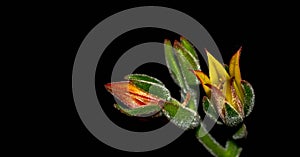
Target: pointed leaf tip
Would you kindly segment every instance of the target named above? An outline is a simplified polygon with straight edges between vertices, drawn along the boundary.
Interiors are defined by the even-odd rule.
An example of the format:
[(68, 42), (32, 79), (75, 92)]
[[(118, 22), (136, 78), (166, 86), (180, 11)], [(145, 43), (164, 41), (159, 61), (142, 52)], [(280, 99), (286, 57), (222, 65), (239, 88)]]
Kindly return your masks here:
[(169, 39), (165, 39), (164, 41), (164, 45), (165, 44), (169, 45), (169, 42), (171, 46), (171, 43)]
[(111, 91), (111, 83), (107, 83), (103, 86), (107, 89), (105, 90)]
[(182, 41), (186, 40), (186, 38), (182, 36), (180, 36), (180, 41)]
[(178, 40), (174, 40), (173, 45), (173, 46), (176, 50), (181, 49), (181, 44)]
[(181, 45), (188, 51), (189, 51), (189, 52), (192, 56), (198, 60), (198, 56), (194, 47), (187, 39), (182, 36), (180, 38)]

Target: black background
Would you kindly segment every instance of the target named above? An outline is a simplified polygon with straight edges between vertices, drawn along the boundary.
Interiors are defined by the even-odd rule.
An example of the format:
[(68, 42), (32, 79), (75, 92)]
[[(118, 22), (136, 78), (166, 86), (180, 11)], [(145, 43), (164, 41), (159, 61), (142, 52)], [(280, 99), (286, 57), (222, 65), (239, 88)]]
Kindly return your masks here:
[[(25, 32), (29, 37), (33, 31), (37, 32), (35, 38), (39, 40), (36, 45), (41, 46), (37, 55), (41, 57), (39, 63), (50, 60), (42, 71), (46, 71), (46, 81), (41, 82), (43, 90), (52, 91), (42, 100), (48, 102), (37, 108), (41, 111), (34, 119), (35, 122), (40, 117), (45, 117), (47, 121), (37, 122), (37, 129), (30, 131), (31, 135), (26, 141), (34, 140), (32, 147), (45, 153), (56, 154), (74, 155), (79, 154), (103, 156), (103, 152), (112, 155), (130, 155), (134, 156), (147, 155), (158, 155), (182, 152), (188, 155), (211, 156), (206, 150), (196, 139), (193, 131), (188, 131), (181, 136), (172, 143), (160, 149), (148, 152), (138, 153), (125, 152), (110, 147), (97, 140), (85, 127), (78, 115), (73, 101), (71, 81), (73, 64), (78, 49), (81, 43), (90, 30), (107, 17), (125, 9), (140, 6), (153, 5), (169, 7), (183, 12), (194, 18), (206, 28), (216, 43), (222, 55), (224, 62), (228, 63), (230, 58), (241, 45), (243, 49), (240, 62), (242, 78), (251, 83), (256, 93), (256, 102), (252, 114), (245, 120), (249, 133), (247, 139), (238, 142), (244, 147), (241, 156), (253, 156), (268, 155), (280, 153), (288, 154), (290, 152), (280, 146), (292, 147), (284, 143), (287, 136), (294, 137), (293, 128), (290, 124), (295, 115), (289, 115), (283, 111), (282, 106), (287, 105), (288, 99), (283, 98), (287, 89), (282, 89), (282, 81), (287, 73), (283, 65), (294, 67), (297, 63), (287, 60), (291, 51), (292, 42), (288, 42), (289, 36), (297, 33), (290, 30), (295, 26), (291, 23), (295, 19), (288, 15), (293, 15), (293, 9), (283, 10), (291, 7), (281, 4), (271, 5), (234, 3), (234, 5), (223, 3), (201, 4), (185, 1), (177, 2), (155, 1), (132, 1), (122, 4), (112, 1), (111, 3), (93, 4), (44, 4), (30, 12), (24, 19), (34, 17), (32, 23)], [(152, 130), (163, 125), (167, 121), (163, 118), (158, 118), (153, 120), (130, 118), (121, 114), (113, 108), (114, 98), (103, 88), (103, 84), (109, 82), (112, 67), (120, 55), (130, 48), (138, 44), (151, 41), (163, 42), (166, 37), (172, 40), (179, 39), (179, 35), (163, 30), (146, 28), (135, 30), (125, 33), (111, 43), (104, 53), (101, 64), (97, 67), (96, 82), (98, 96), (105, 111), (110, 119), (120, 126), (129, 130), (140, 131)], [(172, 81), (165, 67), (154, 64), (148, 64), (138, 68), (135, 72), (148, 74), (162, 80), (171, 91), (174, 97), (179, 98), (178, 88)], [(229, 134), (224, 127), (215, 127), (212, 132), (223, 145)], [(202, 68), (208, 70), (201, 57), (200, 57)]]

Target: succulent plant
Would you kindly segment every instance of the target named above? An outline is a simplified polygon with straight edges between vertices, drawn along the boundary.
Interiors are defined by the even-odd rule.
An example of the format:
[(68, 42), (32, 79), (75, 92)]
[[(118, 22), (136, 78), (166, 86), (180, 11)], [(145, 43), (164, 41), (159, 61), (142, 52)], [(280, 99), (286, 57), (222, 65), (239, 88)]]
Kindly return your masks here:
[(181, 89), (180, 93), (183, 101), (181, 102), (172, 97), (169, 90), (165, 86), (162, 81), (150, 76), (143, 74), (130, 74), (125, 77), (126, 81), (114, 82), (105, 84), (105, 88), (113, 95), (121, 101), (124, 105), (115, 104), (114, 107), (129, 116), (139, 116), (146, 115), (165, 116), (175, 125), (185, 130), (190, 129), (195, 129), (197, 138), (212, 155), (220, 157), (228, 157), (239, 156), (242, 149), (232, 140), (228, 140), (225, 147), (221, 145), (209, 134), (204, 125), (198, 112), (197, 98), (200, 95), (196, 92), (195, 85), (201, 84), (206, 94), (202, 100), (203, 111), (218, 124), (224, 124), (229, 127), (238, 127), (237, 132), (231, 137), (236, 140), (245, 137), (247, 134), (246, 126), (243, 122), (244, 118), (250, 115), (254, 105), (255, 95), (251, 84), (241, 78), (239, 62), (241, 52), (241, 48), (233, 55), (228, 66), (222, 64), (206, 50), (208, 59), (209, 77), (201, 70), (197, 53), (192, 44), (186, 39), (181, 36), (180, 41), (174, 41), (173, 46), (167, 38), (164, 42), (165, 58), (171, 76)]

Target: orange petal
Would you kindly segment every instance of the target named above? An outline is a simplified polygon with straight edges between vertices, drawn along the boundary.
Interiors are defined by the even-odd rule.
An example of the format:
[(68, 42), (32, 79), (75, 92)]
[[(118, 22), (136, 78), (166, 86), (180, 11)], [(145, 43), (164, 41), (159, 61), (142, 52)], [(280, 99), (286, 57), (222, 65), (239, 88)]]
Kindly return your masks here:
[(200, 81), (202, 85), (204, 90), (206, 93), (206, 95), (210, 96), (210, 88), (205, 84), (211, 84), (211, 82), (209, 78), (206, 74), (199, 70), (196, 70), (192, 71), (197, 77)]
[(128, 81), (123, 81), (121, 82), (114, 82), (106, 84), (105, 83), (105, 88), (113, 95), (121, 101), (130, 108), (135, 108), (146, 105), (155, 104), (159, 105), (163, 103), (165, 101), (161, 99), (138, 88), (134, 85)]

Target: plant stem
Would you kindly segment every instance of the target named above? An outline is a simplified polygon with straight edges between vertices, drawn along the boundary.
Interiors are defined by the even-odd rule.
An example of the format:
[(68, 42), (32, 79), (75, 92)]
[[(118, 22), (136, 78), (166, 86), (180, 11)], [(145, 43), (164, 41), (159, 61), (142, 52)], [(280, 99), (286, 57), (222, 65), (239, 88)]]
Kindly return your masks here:
[(238, 147), (233, 141), (227, 141), (226, 146), (225, 148), (216, 141), (207, 131), (203, 126), (205, 125), (199, 125), (198, 129), (197, 127), (196, 138), (200, 141), (198, 142), (202, 143), (205, 148), (213, 155), (217, 157), (238, 157), (242, 149), (243, 148)]

